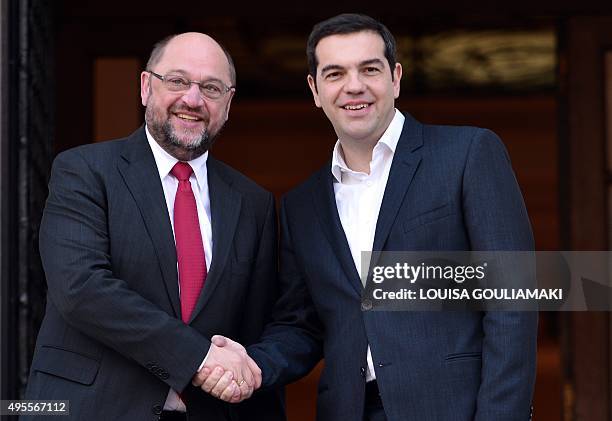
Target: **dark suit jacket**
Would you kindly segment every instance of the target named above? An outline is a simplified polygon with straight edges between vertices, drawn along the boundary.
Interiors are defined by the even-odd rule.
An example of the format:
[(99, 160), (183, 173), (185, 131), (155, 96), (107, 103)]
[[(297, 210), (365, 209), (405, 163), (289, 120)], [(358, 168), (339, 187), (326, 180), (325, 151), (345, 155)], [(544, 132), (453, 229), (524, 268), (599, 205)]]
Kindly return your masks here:
[[(367, 345), (370, 345), (383, 404), (389, 421), (477, 421), (528, 420), (535, 374), (537, 314), (524, 312), (402, 312), (368, 311), (360, 306), (363, 288), (338, 216), (333, 187), (333, 177), (328, 163), (303, 184), (283, 197), (281, 209), (280, 281), (283, 293), (275, 310), (274, 323), (268, 325), (260, 343), (248, 349), (263, 371), (265, 385), (288, 383), (307, 373), (323, 355), (325, 362), (318, 390), (318, 419), (324, 421), (361, 420), (363, 412)], [(534, 246), (529, 220), (506, 152), (500, 140), (490, 131), (476, 128), (422, 125), (408, 114), (393, 160), (376, 228), (373, 249), (400, 251), (425, 250), (532, 250)]]
[(261, 333), (270, 308), (276, 297), (276, 222), (273, 196), (239, 173), (211, 157), (207, 161), (213, 240), (213, 259), (204, 288), (188, 326), (181, 321), (174, 239), (158, 171), (142, 127), (128, 138), (80, 147), (61, 153), (54, 162), (40, 234), (40, 250), (48, 285), (47, 309), (37, 341), (26, 394), (27, 399), (70, 399), (70, 417), (60, 419), (91, 420), (153, 420), (158, 418), (170, 387), (182, 393), (187, 400), (189, 420), (285, 420), (281, 389), (257, 395), (253, 400), (239, 405), (226, 404), (191, 386), (190, 381), (209, 349), (211, 334), (223, 334), (247, 344), (254, 342)]

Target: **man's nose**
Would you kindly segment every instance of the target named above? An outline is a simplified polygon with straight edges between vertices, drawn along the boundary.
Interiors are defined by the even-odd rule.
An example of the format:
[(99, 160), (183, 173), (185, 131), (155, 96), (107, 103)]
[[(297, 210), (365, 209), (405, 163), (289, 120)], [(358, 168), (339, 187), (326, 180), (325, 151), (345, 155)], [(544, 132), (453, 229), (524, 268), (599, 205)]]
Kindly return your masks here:
[(362, 79), (360, 74), (357, 72), (348, 72), (346, 82), (344, 88), (345, 92), (353, 94), (363, 92), (365, 89), (365, 85)]
[(199, 85), (195, 83), (191, 83), (188, 90), (183, 94), (183, 100), (188, 106), (192, 108), (196, 108), (202, 106), (204, 101), (201, 94)]

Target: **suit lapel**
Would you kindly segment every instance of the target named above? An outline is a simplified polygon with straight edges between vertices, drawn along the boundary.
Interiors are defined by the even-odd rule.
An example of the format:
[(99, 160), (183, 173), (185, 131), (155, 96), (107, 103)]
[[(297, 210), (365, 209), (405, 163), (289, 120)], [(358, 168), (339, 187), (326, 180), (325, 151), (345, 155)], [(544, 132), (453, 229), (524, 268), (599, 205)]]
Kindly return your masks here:
[(153, 155), (145, 135), (144, 128), (142, 127), (130, 136), (122, 153), (122, 158), (118, 164), (118, 169), (138, 206), (157, 255), (168, 296), (173, 308), (175, 317), (181, 318), (178, 286), (177, 261), (174, 239), (163, 190)]
[(241, 194), (231, 187), (226, 181), (221, 178), (217, 161), (209, 155), (207, 162), (207, 168), (211, 210), (211, 215), (213, 250), (211, 266), (208, 272), (205, 284), (191, 317), (190, 323), (205, 306), (219, 284), (226, 265), (231, 248), (239, 218), (242, 198)]
[[(405, 122), (395, 152), (379, 213), (373, 245), (373, 251), (382, 251), (384, 247), (392, 226), (396, 219), (405, 196), (413, 180), (416, 171), (421, 161), (421, 147), (423, 143), (423, 125), (407, 114), (405, 114)], [(370, 270), (376, 263), (378, 255), (374, 252), (370, 266)]]
[(347, 239), (340, 220), (335, 199), (335, 194), (333, 186), (333, 176), (330, 169), (331, 162), (319, 173), (319, 179), (312, 191), (315, 208), (320, 219), (323, 230), (335, 253), (346, 275), (357, 294), (361, 297), (362, 291), (362, 285), (359, 274), (355, 266)]

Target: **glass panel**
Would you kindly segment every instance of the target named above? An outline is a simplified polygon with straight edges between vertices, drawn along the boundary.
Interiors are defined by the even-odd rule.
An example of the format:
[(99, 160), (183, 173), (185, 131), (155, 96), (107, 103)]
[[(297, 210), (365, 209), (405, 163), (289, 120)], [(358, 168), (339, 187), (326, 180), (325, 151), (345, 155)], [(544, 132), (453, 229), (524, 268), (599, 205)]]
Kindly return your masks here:
[(433, 89), (439, 89), (462, 86), (483, 87), (495, 87), (516, 90), (525, 90), (555, 86), (556, 40), (553, 30), (542, 30), (540, 31), (463, 31), (441, 33), (424, 37), (420, 43), (423, 60), (423, 72), (426, 84)]

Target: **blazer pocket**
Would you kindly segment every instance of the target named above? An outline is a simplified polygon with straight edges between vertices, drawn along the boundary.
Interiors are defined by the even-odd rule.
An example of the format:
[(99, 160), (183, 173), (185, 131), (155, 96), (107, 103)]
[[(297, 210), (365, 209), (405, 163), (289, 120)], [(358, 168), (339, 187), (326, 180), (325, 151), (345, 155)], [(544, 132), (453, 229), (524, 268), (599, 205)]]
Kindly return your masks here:
[(458, 362), (462, 361), (481, 360), (482, 358), (482, 353), (480, 352), (466, 352), (464, 353), (456, 353), (448, 354), (445, 359), (446, 362)]
[(454, 213), (450, 202), (446, 204), (441, 206), (439, 206), (424, 212), (404, 222), (404, 231), (407, 232), (412, 230), (422, 225), (432, 222), (450, 215)]
[(31, 369), (34, 370), (66, 379), (85, 385), (92, 385), (99, 370), (100, 362), (92, 358), (69, 350), (48, 346), (42, 346), (39, 352), (39, 355)]

